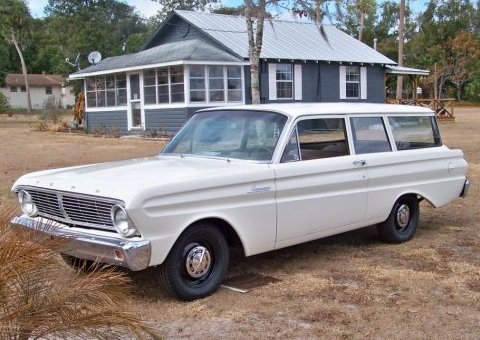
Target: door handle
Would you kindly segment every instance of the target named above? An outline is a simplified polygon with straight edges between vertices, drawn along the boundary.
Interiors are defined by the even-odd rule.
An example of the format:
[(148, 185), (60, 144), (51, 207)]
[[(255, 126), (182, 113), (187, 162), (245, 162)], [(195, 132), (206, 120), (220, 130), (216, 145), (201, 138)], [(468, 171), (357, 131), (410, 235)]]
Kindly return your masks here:
[(366, 166), (367, 162), (364, 160), (360, 160), (358, 161), (353, 161), (353, 164), (356, 166)]

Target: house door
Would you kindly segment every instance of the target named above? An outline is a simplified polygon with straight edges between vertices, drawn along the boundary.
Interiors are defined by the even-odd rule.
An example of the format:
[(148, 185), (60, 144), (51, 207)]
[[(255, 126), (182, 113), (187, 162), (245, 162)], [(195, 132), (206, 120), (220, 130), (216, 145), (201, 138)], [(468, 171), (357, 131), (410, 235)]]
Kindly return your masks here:
[(129, 74), (129, 91), (128, 116), (128, 122), (129, 130), (134, 129), (145, 129), (143, 103), (141, 91), (140, 80), (140, 74), (136, 73), (137, 74)]

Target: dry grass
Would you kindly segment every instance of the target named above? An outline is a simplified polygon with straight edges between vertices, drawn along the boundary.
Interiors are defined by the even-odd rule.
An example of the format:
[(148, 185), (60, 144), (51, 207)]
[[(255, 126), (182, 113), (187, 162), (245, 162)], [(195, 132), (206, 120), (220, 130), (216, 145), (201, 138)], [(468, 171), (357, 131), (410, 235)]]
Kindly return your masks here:
[(155, 331), (126, 308), (125, 299), (129, 292), (129, 280), (125, 275), (113, 269), (96, 270), (86, 275), (79, 272), (66, 276), (58, 276), (58, 255), (46, 246), (46, 240), (34, 235), (26, 235), (22, 238), (9, 227), (9, 221), (12, 215), (13, 209), (3, 208), (0, 213), (0, 339), (33, 339), (51, 337), (67, 339), (83, 339), (87, 338), (104, 339), (143, 338), (159, 338)]
[[(423, 202), (421, 206), (420, 228), (413, 240), (402, 245), (387, 245), (379, 242), (374, 227), (368, 228), (293, 247), (248, 258), (233, 257), (228, 275), (254, 271), (283, 280), (243, 294), (223, 289), (203, 300), (191, 302), (179, 302), (166, 295), (152, 279), (155, 268), (130, 275), (134, 288), (126, 301), (138, 317), (149, 321), (167, 338), (177, 339), (226, 338), (259, 339), (282, 338), (297, 339), (348, 338), (427, 339), (480, 338), (480, 223), (479, 219), (480, 179), (480, 109), (475, 107), (456, 108), (457, 123), (441, 124), (443, 140), (449, 147), (462, 147), (469, 162), (469, 174), (472, 184), (469, 196), (439, 209), (434, 209)], [(25, 172), (60, 166), (155, 155), (162, 146), (160, 142), (118, 140), (34, 132), (25, 127), (0, 123), (0, 195), (9, 202), (13, 200), (9, 194), (9, 189), (14, 179)], [(59, 262), (55, 269), (59, 277), (71, 276), (76, 273)]]

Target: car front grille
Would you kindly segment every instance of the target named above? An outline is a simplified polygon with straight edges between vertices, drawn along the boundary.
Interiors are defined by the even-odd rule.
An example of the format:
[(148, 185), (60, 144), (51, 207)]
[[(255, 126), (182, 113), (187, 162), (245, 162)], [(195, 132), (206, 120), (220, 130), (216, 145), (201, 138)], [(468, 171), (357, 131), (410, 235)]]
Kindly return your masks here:
[(40, 216), (54, 220), (65, 224), (86, 227), (111, 231), (115, 231), (112, 222), (110, 213), (112, 208), (115, 204), (123, 205), (123, 202), (116, 200), (101, 197), (77, 194), (32, 187), (21, 187), (15, 191), (24, 190), (29, 193), (38, 209)]

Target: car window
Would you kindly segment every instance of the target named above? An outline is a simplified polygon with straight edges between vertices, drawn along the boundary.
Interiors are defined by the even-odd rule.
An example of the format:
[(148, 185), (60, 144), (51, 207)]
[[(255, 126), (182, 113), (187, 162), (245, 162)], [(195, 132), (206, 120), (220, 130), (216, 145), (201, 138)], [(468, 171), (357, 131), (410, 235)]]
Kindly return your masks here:
[(442, 144), (439, 131), (438, 126), (434, 117), (421, 117), (404, 116), (400, 117), (390, 117), (388, 118), (397, 150), (405, 150), (430, 147), (441, 146)]
[(272, 112), (254, 111), (219, 111), (202, 112), (195, 115), (170, 142), (162, 153), (218, 157), (263, 161), (270, 161), (279, 137), (287, 119), (284, 115)]
[(382, 117), (354, 117), (350, 119), (354, 143), (355, 154), (375, 153), (391, 151), (391, 148)]
[(345, 127), (345, 122), (343, 118), (320, 118), (318, 119), (312, 119), (300, 120), (297, 124), (287, 144), (281, 160), (283, 162), (318, 159), (348, 155), (349, 151)]

